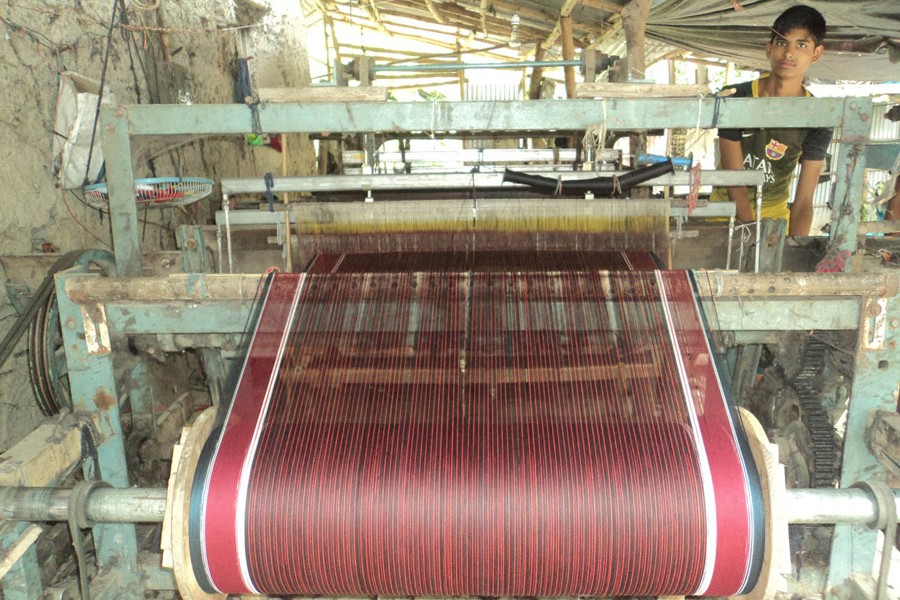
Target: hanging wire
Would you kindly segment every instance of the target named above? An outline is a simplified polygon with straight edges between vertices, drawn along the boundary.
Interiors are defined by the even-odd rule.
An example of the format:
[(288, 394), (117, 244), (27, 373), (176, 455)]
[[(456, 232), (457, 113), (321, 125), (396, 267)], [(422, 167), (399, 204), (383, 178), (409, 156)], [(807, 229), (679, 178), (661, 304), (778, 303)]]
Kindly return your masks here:
[(89, 235), (108, 248), (112, 249), (112, 246), (107, 242), (102, 239), (84, 225), (75, 214), (69, 203), (64, 189), (61, 186), (60, 190), (63, 203), (68, 213), (78, 226)]
[(87, 162), (85, 171), (84, 182), (85, 185), (90, 183), (89, 178), (92, 155), (96, 137), (96, 132), (99, 119), (101, 104), (103, 97), (111, 45), (112, 32), (115, 25), (118, 9), (120, 4), (120, 0), (113, 0), (112, 13), (107, 31), (106, 42), (106, 50), (104, 55), (99, 86), (98, 96), (92, 128)]

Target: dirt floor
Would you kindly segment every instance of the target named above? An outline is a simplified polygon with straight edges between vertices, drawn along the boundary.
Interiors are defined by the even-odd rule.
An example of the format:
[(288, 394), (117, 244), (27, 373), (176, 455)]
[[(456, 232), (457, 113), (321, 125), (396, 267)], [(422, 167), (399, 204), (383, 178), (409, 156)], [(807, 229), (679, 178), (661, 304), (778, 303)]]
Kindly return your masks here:
[[(1, 0), (0, 5), (0, 77), (4, 90), (0, 117), (0, 255), (110, 247), (109, 217), (82, 203), (80, 190), (63, 191), (57, 187), (52, 149), (55, 109), (61, 71), (73, 71), (99, 81), (106, 61), (105, 83), (119, 103), (219, 103), (235, 101), (236, 58), (249, 55), (254, 87), (300, 86), (309, 83), (304, 27), (299, 1), (295, 7), (273, 10), (249, 1), (191, 0), (128, 0), (112, 20), (114, 0)], [(280, 173), (282, 156), (269, 147), (250, 147), (244, 138), (183, 139), (133, 147), (136, 177), (164, 176), (227, 177), (261, 177), (268, 171)], [(0, 368), (0, 451), (31, 430), (39, 419), (26, 372), (25, 343), (20, 343), (14, 356)], [(153, 209), (141, 212), (143, 247), (149, 251), (174, 247), (174, 229), (179, 223), (206, 222), (218, 206), (220, 195), (214, 192), (210, 197), (184, 209)], [(289, 146), (291, 174), (310, 174), (314, 161), (311, 145), (299, 138)], [(17, 316), (6, 295), (5, 286), (0, 286), (0, 335), (4, 334)]]

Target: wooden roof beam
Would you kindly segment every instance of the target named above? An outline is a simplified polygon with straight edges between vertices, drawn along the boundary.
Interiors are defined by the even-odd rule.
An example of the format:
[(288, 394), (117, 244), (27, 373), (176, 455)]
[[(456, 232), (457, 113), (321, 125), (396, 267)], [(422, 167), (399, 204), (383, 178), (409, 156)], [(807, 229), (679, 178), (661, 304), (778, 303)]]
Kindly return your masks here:
[[(541, 45), (547, 48), (552, 46), (559, 37), (561, 32), (559, 19), (551, 32)], [(560, 9), (559, 17), (570, 17), (573, 8), (578, 4), (580, 0), (566, 0), (562, 7)]]
[[(434, 38), (428, 38), (395, 30), (394, 35), (433, 46), (455, 51), (455, 43)], [(340, 12), (333, 12), (332, 17), (335, 21), (339, 21), (355, 27), (361, 27), (365, 29), (376, 30), (378, 29), (368, 21), (355, 15), (351, 16)], [(499, 60), (509, 60), (509, 56), (500, 55), (495, 53), (485, 53), (486, 55)], [(484, 52), (484, 50), (475, 50), (474, 52)], [(453, 34), (445, 34), (451, 37)]]
[(482, 31), (486, 37), (488, 35), (487, 26), (487, 12), (488, 0), (480, 0), (480, 5), (479, 10), (481, 22)]
[[(463, 6), (456, 4), (445, 4), (442, 8), (442, 16), (458, 27), (480, 30), (482, 26), (480, 13), (468, 10)], [(399, 0), (394, 0), (389, 6), (382, 9), (383, 18), (389, 15), (404, 18), (419, 16), (427, 19), (428, 14), (421, 5)], [(484, 20), (487, 26), (488, 36), (499, 39), (506, 39), (509, 34), (510, 23), (507, 18), (488, 15)], [(522, 22), (519, 29), (521, 39), (525, 42), (539, 41), (543, 36), (543, 30)], [(495, 1), (493, 6), (500, 6)], [(547, 18), (542, 15), (542, 20)]]
[(444, 18), (433, 2), (433, 0), (425, 0), (426, 5), (429, 11), (437, 23), (443, 25), (447, 24)]
[(393, 35), (387, 28), (383, 22), (376, 2), (375, 0), (368, 0), (368, 4), (363, 4), (364, 10), (369, 14), (370, 18), (376, 25), (379, 30), (389, 36)]
[(589, 8), (594, 8), (617, 14), (622, 14), (623, 6), (617, 4), (606, 0), (581, 0), (581, 4)]

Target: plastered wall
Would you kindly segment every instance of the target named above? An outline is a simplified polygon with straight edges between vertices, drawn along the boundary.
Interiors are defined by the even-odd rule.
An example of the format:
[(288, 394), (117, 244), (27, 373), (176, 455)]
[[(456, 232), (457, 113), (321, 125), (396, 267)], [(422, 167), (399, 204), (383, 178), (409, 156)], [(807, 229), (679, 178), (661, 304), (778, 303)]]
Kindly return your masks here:
[[(216, 103), (235, 101), (235, 59), (250, 55), (254, 86), (305, 86), (309, 81), (301, 3), (237, 0), (127, 0), (112, 20), (114, 0), (0, 0), (0, 83), (0, 251), (1, 255), (110, 246), (109, 218), (81, 202), (78, 190), (63, 193), (56, 185), (51, 149), (59, 72), (69, 70), (99, 80), (106, 60), (106, 85), (121, 103)], [(252, 147), (241, 137), (145, 141), (133, 148), (136, 176), (254, 177), (281, 170), (282, 156), (269, 147)], [(0, 451), (28, 433), (41, 418), (34, 405), (26, 368), (26, 347), (23, 341), (0, 371)], [(174, 248), (174, 229), (180, 223), (206, 223), (220, 202), (217, 194), (188, 208), (141, 211), (142, 243), (147, 250)], [(293, 174), (310, 174), (314, 161), (311, 145), (299, 137), (289, 145), (289, 171)], [(6, 295), (5, 285), (0, 287), (0, 337), (17, 317)]]

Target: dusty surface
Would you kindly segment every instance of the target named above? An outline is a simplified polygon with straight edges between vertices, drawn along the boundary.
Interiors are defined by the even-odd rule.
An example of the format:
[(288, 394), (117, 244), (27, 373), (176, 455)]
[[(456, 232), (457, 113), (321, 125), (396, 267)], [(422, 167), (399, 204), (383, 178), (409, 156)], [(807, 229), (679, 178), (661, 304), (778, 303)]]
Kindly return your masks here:
[[(67, 69), (98, 80), (109, 47), (106, 83), (121, 103), (183, 102), (204, 103), (233, 102), (235, 60), (238, 56), (253, 56), (251, 67), (255, 86), (301, 85), (309, 80), (300, 6), (280, 12), (263, 9), (248, 10), (244, 1), (238, 16), (232, 2), (216, 0), (127, 0), (125, 18), (117, 18), (106, 45), (113, 0), (0, 0), (0, 77), (4, 93), (0, 113), (0, 255), (39, 252), (49, 243), (60, 252), (89, 247), (106, 247), (111, 243), (107, 217), (81, 203), (77, 191), (64, 194), (56, 187), (51, 153), (52, 133), (59, 72)], [(281, 172), (281, 155), (269, 148), (252, 148), (239, 137), (136, 146), (135, 176), (262, 177), (266, 171)], [(39, 419), (26, 371), (24, 342), (0, 372), (0, 450), (30, 431)], [(146, 250), (174, 247), (174, 227), (181, 222), (204, 222), (219, 203), (217, 194), (186, 209), (153, 209), (142, 213), (142, 242)], [(307, 174), (313, 163), (312, 150), (297, 140), (290, 145), (290, 171), (295, 174)], [(0, 285), (0, 335), (4, 334), (16, 315)]]

